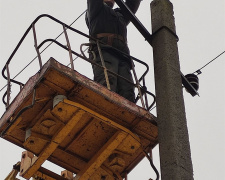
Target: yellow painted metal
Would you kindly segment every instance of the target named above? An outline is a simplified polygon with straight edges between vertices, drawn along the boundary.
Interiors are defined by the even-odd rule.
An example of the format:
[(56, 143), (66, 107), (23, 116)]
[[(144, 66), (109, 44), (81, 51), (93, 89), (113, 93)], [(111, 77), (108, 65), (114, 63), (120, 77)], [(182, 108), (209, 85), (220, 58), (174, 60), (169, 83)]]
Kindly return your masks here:
[(117, 133), (113, 135), (109, 141), (102, 147), (88, 163), (77, 175), (75, 178), (75, 180), (85, 180), (90, 179), (93, 173), (98, 170), (98, 169), (102, 164), (119, 145), (126, 137), (127, 135), (128, 134), (121, 131), (118, 131)]
[(79, 121), (82, 117), (84, 113), (84, 111), (80, 110), (78, 110), (71, 120), (54, 136), (50, 143), (41, 153), (37, 158), (36, 161), (24, 172), (20, 175), (27, 179), (31, 178), (36, 171), (37, 173), (37, 171), (44, 162), (48, 159), (58, 146), (70, 132), (73, 128)]
[[(157, 144), (158, 131), (154, 116), (144, 109), (132, 103), (115, 93), (85, 77), (67, 67), (60, 64), (51, 58), (43, 67), (40, 72), (33, 76), (29, 80), (2, 117), (0, 123), (0, 133), (4, 134), (3, 138), (35, 154), (36, 161), (23, 171), (23, 176), (28, 178), (39, 171), (41, 165), (46, 159), (76, 174), (78, 179), (84, 179), (88, 176), (90, 180), (99, 180), (102, 176), (109, 180), (114, 180), (114, 174), (120, 179), (123, 178), (144, 158), (143, 149), (150, 150)], [(68, 98), (53, 107), (53, 100), (56, 95), (63, 95)], [(30, 106), (33, 98), (32, 94), (34, 87), (36, 90), (35, 102), (32, 108), (24, 110), (24, 107)]]
[[(91, 179), (91, 176), (113, 152), (117, 147), (119, 151), (129, 154), (133, 154), (140, 146), (140, 139), (128, 129), (122, 126), (84, 106), (78, 103), (73, 102), (65, 99), (64, 102), (60, 102), (52, 111), (52, 112), (57, 118), (65, 120), (72, 116), (68, 121), (66, 125), (59, 130), (59, 131), (52, 139), (50, 143), (46, 148), (42, 150), (40, 154), (34, 162), (26, 170), (21, 173), (21, 176), (28, 179), (34, 175), (38, 170), (44, 161), (54, 152), (57, 147), (71, 131), (82, 118), (86, 112), (102, 121), (107, 124), (117, 129), (117, 131), (97, 153), (91, 159), (79, 173), (77, 174), (76, 179), (79, 180)], [(48, 119), (46, 124), (46, 120), (42, 120), (42, 124), (47, 125), (55, 124), (53, 120)], [(33, 137), (38, 137), (44, 139), (42, 134), (38, 135), (38, 133), (33, 132), (29, 135)], [(29, 136), (25, 144), (30, 141)], [(89, 125), (91, 126), (94, 124), (92, 123)], [(47, 114), (46, 117), (50, 117)]]
[[(16, 177), (19, 172), (17, 169), (13, 169), (4, 180), (20, 180), (17, 178)], [(19, 166), (20, 164), (20, 162), (17, 162), (16, 166)]]
[[(67, 178), (63, 176), (61, 176), (53, 172), (42, 167), (41, 167), (31, 176), (35, 179), (52, 180), (66, 180), (70, 179), (72, 180), (72, 178)], [(19, 164), (20, 168), (20, 175), (32, 166), (38, 157), (34, 156), (34, 154), (28, 151), (24, 151), (22, 154), (22, 157), (21, 162), (17, 163), (17, 167)], [(13, 179), (7, 179), (10, 180), (15, 180)], [(68, 172), (67, 174), (69, 174)]]
[[(130, 131), (130, 130), (119, 124), (100, 114), (78, 103), (70, 101), (65, 99), (64, 102), (64, 103), (69, 104), (78, 108), (80, 108), (85, 111), (91, 114), (91, 115), (96, 117), (97, 118), (110, 126), (114, 127), (131, 135), (136, 141), (140, 142), (140, 139)], [(112, 111), (111, 113), (113, 113)]]
[(69, 180), (73, 180), (73, 173), (67, 170), (65, 170), (61, 172), (61, 176)]
[(56, 179), (42, 173), (38, 171), (37, 172), (36, 171), (34, 175), (32, 175), (33, 178), (39, 180), (37, 179), (50, 180), (56, 180)]
[(40, 179), (47, 180), (72, 180), (73, 178), (66, 176), (67, 177), (61, 176), (51, 171), (49, 171), (49, 170), (42, 167), (41, 168), (37, 169), (39, 170), (32, 176), (38, 180)]
[(17, 127), (20, 122), (22, 121), (22, 117), (19, 117), (15, 123), (8, 129), (8, 133), (11, 134), (11, 133), (15, 127)]

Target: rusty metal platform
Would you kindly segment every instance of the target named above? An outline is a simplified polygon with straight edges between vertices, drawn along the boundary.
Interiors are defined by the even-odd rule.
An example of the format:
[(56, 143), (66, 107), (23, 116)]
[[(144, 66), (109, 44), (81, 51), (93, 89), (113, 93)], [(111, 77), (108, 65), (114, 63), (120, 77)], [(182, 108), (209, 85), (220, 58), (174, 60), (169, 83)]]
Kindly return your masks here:
[[(125, 177), (125, 174), (130, 172), (144, 157), (143, 150), (150, 151), (157, 143), (158, 132), (154, 116), (144, 109), (127, 100), (113, 92), (64, 65), (51, 58), (43, 67), (40, 72), (31, 77), (3, 115), (0, 121), (0, 132), (3, 138), (37, 155), (32, 166), (22, 172), (23, 177), (28, 178), (32, 176), (46, 159), (76, 174), (75, 179), (99, 179), (104, 176), (108, 179), (112, 179), (116, 173), (118, 177)], [(53, 98), (58, 95), (63, 95), (68, 97), (53, 107)]]

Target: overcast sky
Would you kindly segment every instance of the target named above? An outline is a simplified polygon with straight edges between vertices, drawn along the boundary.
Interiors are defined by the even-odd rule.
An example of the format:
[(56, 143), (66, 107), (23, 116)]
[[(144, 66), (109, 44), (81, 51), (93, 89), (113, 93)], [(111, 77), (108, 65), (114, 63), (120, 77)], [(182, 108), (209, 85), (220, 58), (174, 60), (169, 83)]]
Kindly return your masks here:
[[(199, 180), (224, 179), (225, 175), (225, 103), (225, 53), (203, 69), (202, 73), (199, 77), (200, 82), (199, 97), (193, 97), (184, 90), (184, 97), (189, 135), (195, 179)], [(181, 70), (184, 74), (192, 73), (202, 67), (221, 53), (225, 51), (225, 0), (212, 1), (206, 0), (181, 0), (177, 1), (173, 0), (176, 28), (179, 39), (178, 45)], [(69, 25), (86, 9), (86, 1), (82, 0), (21, 0), (17, 1), (13, 0), (0, 0), (0, 68), (2, 69), (10, 55), (25, 31), (32, 22), (38, 15), (46, 13), (53, 16)], [(149, 90), (154, 93), (154, 78), (152, 48), (137, 31), (131, 23), (128, 28), (128, 42), (132, 55), (148, 63), (150, 67), (150, 73), (148, 77)], [(13, 165), (20, 160), (23, 149), (0, 138), (0, 179), (4, 179), (11, 170)], [(19, 71), (35, 57), (35, 52), (33, 46), (33, 42), (31, 34), (28, 39), (21, 48), (15, 58), (12, 65), (10, 65), (12, 77), (16, 75)], [(38, 39), (40, 43), (45, 38), (55, 38), (62, 30), (48, 20), (44, 19), (35, 27), (39, 33)], [(147, 180), (151, 178), (155, 179), (155, 175), (150, 166), (148, 160), (143, 160), (133, 172), (128, 176), (130, 180)], [(141, 5), (137, 13), (137, 16), (147, 29), (151, 32), (151, 25), (150, 0), (143, 0)], [(72, 27), (76, 28), (86, 33), (89, 32), (84, 21), (84, 15), (79, 20), (74, 23)], [(23, 80), (27, 79), (38, 71), (33, 69), (21, 75), (17, 78)], [(51, 56), (55, 57), (54, 53), (59, 50), (49, 49), (49, 53), (43, 54), (45, 62)], [(158, 146), (154, 151), (154, 162), (159, 170), (159, 161)], [(68, 55), (60, 54), (57, 54), (57, 60), (65, 61), (69, 62)], [(71, 43), (77, 48), (76, 43), (88, 42), (86, 39), (78, 38)], [(0, 81), (0, 90), (7, 83), (1, 76)], [(0, 104), (0, 116), (4, 113), (5, 109), (1, 101)], [(5, 89), (0, 92), (1, 98), (5, 91)], [(80, 70), (85, 73), (86, 67)], [(87, 74), (92, 79), (92, 73)], [(156, 115), (155, 109), (151, 112)], [(37, 62), (34, 66), (38, 66)]]

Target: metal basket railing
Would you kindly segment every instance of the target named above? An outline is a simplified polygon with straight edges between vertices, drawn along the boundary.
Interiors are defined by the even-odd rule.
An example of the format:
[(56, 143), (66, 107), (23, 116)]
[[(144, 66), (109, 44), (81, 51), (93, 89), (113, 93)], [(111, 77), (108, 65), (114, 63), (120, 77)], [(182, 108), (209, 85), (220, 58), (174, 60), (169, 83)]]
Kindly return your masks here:
[[(72, 54), (73, 54), (82, 59), (101, 68), (103, 68), (105, 72), (105, 78), (108, 79), (108, 73), (115, 75), (119, 78), (122, 78), (132, 84), (138, 89), (138, 93), (135, 99), (135, 104), (139, 100), (141, 100), (142, 107), (148, 110), (152, 108), (155, 103), (155, 95), (148, 91), (145, 82), (145, 77), (149, 70), (148, 65), (144, 62), (136, 58), (124, 53), (116, 48), (109, 46), (109, 47), (118, 53), (120, 53), (128, 57), (132, 60), (132, 70), (134, 77), (135, 83), (134, 83), (115, 73), (107, 69), (104, 64), (100, 65), (96, 63), (92, 60), (86, 57), (83, 50), (83, 46), (88, 46), (92, 43), (85, 43), (80, 46), (81, 53), (78, 53), (71, 48), (71, 47), (67, 30), (70, 30), (82, 36), (87, 38), (93, 42), (98, 46), (99, 51), (101, 51), (100, 44), (104, 44), (104, 46), (108, 46), (102, 42), (97, 39), (90, 36), (74, 28), (73, 28), (57, 19), (47, 14), (42, 14), (36, 18), (28, 28), (22, 37), (14, 50), (10, 56), (2, 70), (2, 75), (7, 81), (7, 89), (2, 98), (3, 102), (6, 106), (7, 109), (10, 104), (11, 83), (14, 83), (20, 86), (20, 91), (25, 84), (10, 77), (9, 65), (14, 56), (25, 39), (30, 31), (32, 30), (33, 34), (34, 42), (34, 46), (37, 53), (37, 57), (39, 64), (41, 70), (42, 66), (42, 61), (41, 56), (40, 49), (45, 43), (49, 42), (54, 43), (60, 47), (64, 49), (69, 53), (71, 69), (75, 70), (74, 63), (73, 64)], [(46, 17), (57, 23), (63, 27), (63, 31), (67, 44), (66, 46), (62, 44), (54, 39), (46, 39), (38, 45), (37, 40), (35, 25), (39, 19), (44, 18), (42, 17)], [(139, 79), (134, 68), (134, 61), (143, 65), (146, 69)], [(153, 101), (149, 106), (148, 104), (148, 95), (152, 96)], [(110, 90), (110, 86), (106, 86), (109, 88)]]

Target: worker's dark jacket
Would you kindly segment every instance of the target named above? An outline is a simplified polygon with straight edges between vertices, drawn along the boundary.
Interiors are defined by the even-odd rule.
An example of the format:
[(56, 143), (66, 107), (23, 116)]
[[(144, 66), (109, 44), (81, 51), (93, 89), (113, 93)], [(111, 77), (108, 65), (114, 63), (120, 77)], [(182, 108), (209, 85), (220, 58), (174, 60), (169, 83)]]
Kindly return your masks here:
[[(129, 50), (126, 42), (127, 36), (127, 26), (129, 22), (128, 18), (124, 15), (120, 8), (114, 9), (111, 8), (104, 3), (103, 4), (103, 0), (87, 0), (87, 4), (88, 10), (87, 9), (86, 19), (87, 25), (89, 28), (89, 32), (90, 36), (97, 38), (97, 34), (106, 33), (118, 34), (119, 35), (124, 38), (123, 39), (123, 40), (116, 38), (113, 41), (111, 45), (116, 48), (125, 53), (129, 54)], [(126, 2), (127, 6), (131, 9), (131, 11), (135, 13), (137, 10), (140, 4), (140, 0), (127, 0)], [(102, 41), (107, 43), (107, 37), (105, 38), (100, 38)]]

